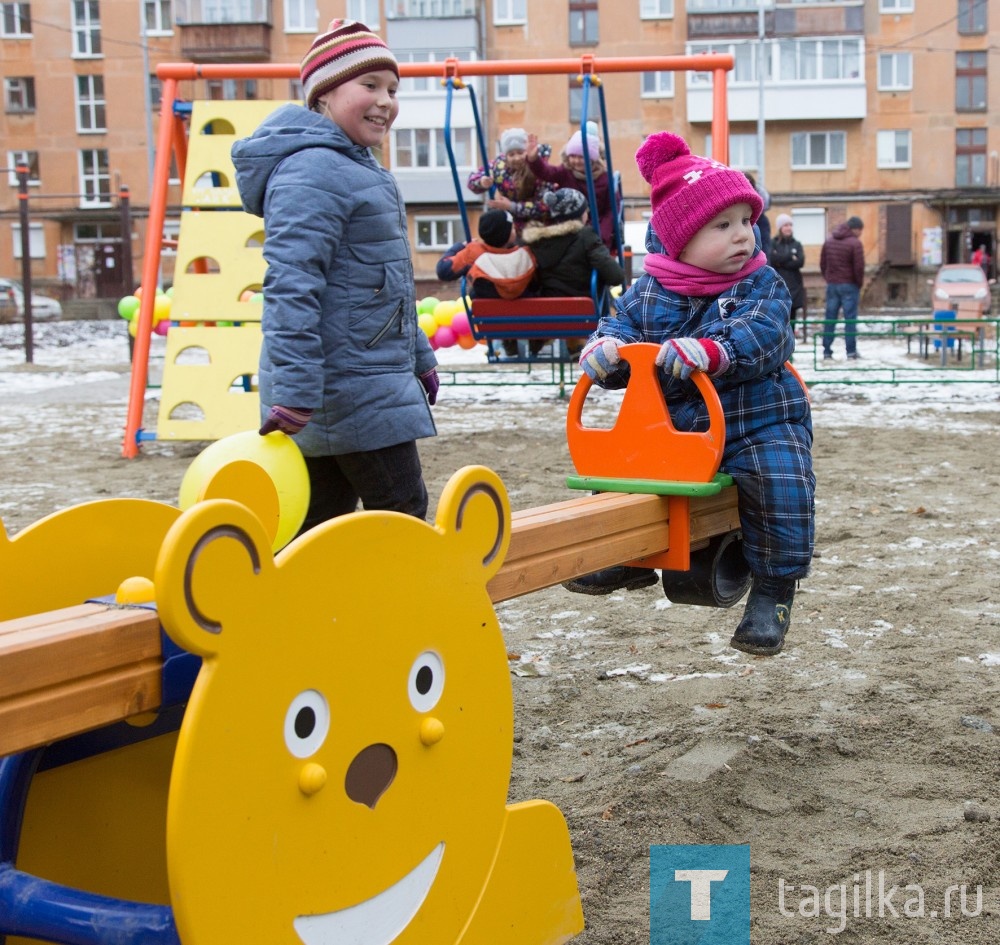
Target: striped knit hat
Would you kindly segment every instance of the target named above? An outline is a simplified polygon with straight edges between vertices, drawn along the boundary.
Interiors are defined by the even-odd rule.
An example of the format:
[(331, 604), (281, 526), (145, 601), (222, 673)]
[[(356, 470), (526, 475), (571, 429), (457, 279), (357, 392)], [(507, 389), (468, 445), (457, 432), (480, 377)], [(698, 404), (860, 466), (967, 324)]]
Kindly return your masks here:
[(359, 21), (336, 18), (329, 23), (328, 31), (317, 36), (301, 64), (301, 79), (305, 94), (307, 107), (312, 109), (320, 97), (338, 86), (360, 75), (386, 69), (400, 76), (397, 60), (381, 38)]

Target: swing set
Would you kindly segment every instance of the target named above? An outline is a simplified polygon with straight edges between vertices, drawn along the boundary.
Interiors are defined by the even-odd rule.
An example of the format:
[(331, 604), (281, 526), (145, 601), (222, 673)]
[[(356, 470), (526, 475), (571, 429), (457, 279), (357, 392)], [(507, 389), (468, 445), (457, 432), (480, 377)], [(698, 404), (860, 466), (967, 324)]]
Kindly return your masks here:
[[(206, 347), (212, 363), (207, 371), (166, 360), (161, 389), (160, 433), (142, 429), (156, 293), (143, 292), (139, 305), (122, 456), (135, 459), (143, 442), (164, 437), (166, 406), (193, 403), (209, 415), (204, 423), (175, 423), (167, 435), (173, 439), (212, 440), (256, 425), (258, 397), (246, 380), (256, 373), (260, 339), (260, 308), (240, 299), (250, 285), (259, 286), (264, 280), (261, 220), (243, 212), (234, 185), (198, 190), (194, 183), (207, 175), (223, 183), (235, 181), (228, 150), (234, 140), (251, 132), (263, 116), (261, 106), (276, 107), (280, 102), (181, 102), (178, 83), (217, 79), (298, 79), (297, 64), (212, 64), (176, 63), (157, 66), (162, 95), (141, 285), (156, 286), (159, 276), (172, 158), (184, 183), (182, 218), (174, 283), (175, 294), (197, 300), (183, 316), (188, 325), (169, 328), (168, 355), (188, 347)], [(578, 76), (583, 89), (581, 132), (585, 134), (590, 91), (596, 89), (599, 99), (609, 175), (613, 174), (609, 132), (600, 74), (654, 71), (700, 71), (712, 74), (712, 156), (723, 163), (729, 159), (726, 74), (733, 66), (733, 57), (724, 53), (692, 56), (598, 57), (586, 55), (579, 59), (457, 61), (400, 64), (400, 77), (441, 78), (448, 95), (445, 140), (455, 184), (460, 184), (450, 131), (452, 92), (472, 76), (565, 74)], [(591, 332), (610, 301), (593, 280), (591, 296), (580, 299), (541, 299), (473, 305), (469, 313), (475, 336), (487, 340), (509, 337), (580, 337)], [(237, 121), (222, 120), (226, 133), (196, 132), (199, 105), (233, 109), (251, 123), (245, 128)], [(613, 188), (616, 241), (622, 259), (621, 193)], [(588, 165), (587, 186), (592, 224), (599, 225), (592, 176)], [(490, 162), (473, 98), (479, 149), (486, 165)], [(459, 187), (459, 207), (467, 239), (470, 234), (466, 206)], [(221, 319), (238, 323), (233, 327), (203, 327)], [(218, 272), (208, 270), (207, 257), (217, 260)], [(183, 255), (180, 248), (199, 247)], [(189, 160), (189, 147), (199, 158)]]

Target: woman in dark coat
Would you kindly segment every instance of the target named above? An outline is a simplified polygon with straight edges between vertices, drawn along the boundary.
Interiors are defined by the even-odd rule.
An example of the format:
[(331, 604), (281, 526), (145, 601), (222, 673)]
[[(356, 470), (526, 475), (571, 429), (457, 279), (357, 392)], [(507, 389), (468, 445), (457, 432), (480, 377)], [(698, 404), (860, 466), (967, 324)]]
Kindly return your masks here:
[(804, 323), (807, 316), (807, 298), (801, 270), (804, 263), (804, 251), (801, 243), (793, 237), (793, 218), (787, 214), (779, 214), (777, 218), (777, 235), (772, 241), (768, 259), (771, 266), (777, 271), (784, 281), (792, 298), (791, 321), (794, 332), (796, 317)]

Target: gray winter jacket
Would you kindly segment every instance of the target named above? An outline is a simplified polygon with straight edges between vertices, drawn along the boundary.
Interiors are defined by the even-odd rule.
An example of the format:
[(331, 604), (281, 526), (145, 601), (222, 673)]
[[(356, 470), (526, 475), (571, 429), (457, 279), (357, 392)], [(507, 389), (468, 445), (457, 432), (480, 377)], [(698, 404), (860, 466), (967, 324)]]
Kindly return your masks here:
[(437, 433), (419, 376), (436, 366), (436, 358), (416, 319), (415, 290), (403, 201), (392, 175), (330, 120), (299, 105), (285, 105), (267, 118), (250, 137), (233, 144), (232, 155), (244, 210), (265, 219), (264, 257), (268, 265), (264, 283), (263, 338), (259, 375), (262, 415), (273, 405), (313, 409), (312, 419), (295, 439), (306, 456), (334, 455), (383, 448)]

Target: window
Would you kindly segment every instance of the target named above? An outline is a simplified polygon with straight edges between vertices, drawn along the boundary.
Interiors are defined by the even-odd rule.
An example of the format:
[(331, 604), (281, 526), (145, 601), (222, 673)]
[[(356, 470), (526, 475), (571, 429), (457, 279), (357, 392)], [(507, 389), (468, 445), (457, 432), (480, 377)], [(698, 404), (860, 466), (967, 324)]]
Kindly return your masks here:
[[(757, 143), (757, 134), (729, 134), (729, 156), (728, 165), (743, 170), (757, 169), (759, 165), (759, 157)], [(704, 155), (712, 156), (712, 135), (707, 133)]]
[(914, 0), (879, 0), (879, 13), (912, 13), (914, 9)]
[(6, 77), (4, 81), (4, 98), (5, 112), (12, 114), (20, 114), (33, 113), (35, 109), (35, 100), (34, 81), (33, 77)]
[(305, 98), (304, 89), (301, 80), (295, 79), (289, 80), (289, 98), (291, 101), (304, 102)]
[(178, 15), (179, 20), (185, 24), (240, 23), (256, 23), (271, 24), (271, 10), (269, 0), (187, 0)]
[(523, 24), (527, 22), (527, 5), (526, 0), (495, 0), (493, 20), (495, 25)]
[(161, 250), (161, 256), (176, 256), (181, 223), (179, 219), (165, 219), (163, 225), (163, 239), (164, 243)]
[(464, 232), (460, 217), (423, 218), (415, 218), (415, 243), (418, 250), (432, 250), (441, 251), (448, 248), (460, 240), (464, 240)]
[(10, 2), (12, 3), (0, 3), (0, 37), (9, 38), (28, 37), (32, 34), (31, 24), (30, 3)]
[(154, 74), (149, 74), (149, 106), (152, 111), (157, 112), (160, 110), (162, 99), (162, 84), (159, 78)]
[[(475, 57), (472, 49), (452, 49), (417, 52), (396, 52), (396, 57), (399, 63), (410, 62), (417, 63), (442, 62), (451, 56), (465, 61)], [(400, 94), (415, 93), (436, 93), (444, 96), (447, 92), (441, 83), (441, 73), (431, 77), (410, 77), (401, 79), (398, 90)], [(470, 77), (465, 80), (479, 96), (482, 88), (477, 77)]]
[[(375, 30), (380, 29), (379, 0), (347, 0), (346, 14), (347, 18), (357, 20), (367, 25), (370, 29)], [(315, 23), (316, 16), (314, 10), (313, 19)]]
[(81, 133), (89, 133), (106, 132), (107, 128), (106, 121), (103, 75), (79, 75), (76, 82), (77, 108), (77, 131)]
[(877, 168), (907, 168), (911, 166), (911, 132), (907, 130), (885, 130), (877, 132)]
[[(318, 13), (316, 3), (312, 0), (285, 0), (285, 32), (304, 32), (315, 33), (318, 29)], [(377, 28), (377, 22), (374, 26), (362, 17), (352, 17), (348, 18), (360, 20), (372, 29)]]
[(987, 52), (956, 52), (956, 111), (985, 111), (987, 107)]
[(881, 53), (878, 57), (878, 87), (879, 91), (907, 90), (912, 89), (912, 54), (908, 52), (895, 52), (893, 53)]
[(475, 16), (475, 8), (477, 0), (386, 0), (386, 15), (387, 19), (400, 18), (416, 18), (469, 17)]
[(508, 75), (494, 77), (494, 99), (499, 102), (527, 101), (527, 75)]
[(257, 100), (257, 79), (222, 79), (220, 80), (208, 80), (206, 84), (206, 94), (208, 99), (216, 101)]
[(569, 39), (570, 45), (596, 45), (598, 41), (598, 5), (597, 0), (569, 0)]
[(111, 193), (108, 151), (104, 149), (88, 149), (79, 152), (79, 167), (81, 202), (81, 207), (111, 206)]
[(987, 150), (987, 133), (985, 128), (957, 129), (956, 134), (956, 187), (986, 186)]
[[(29, 223), (29, 255), (31, 259), (45, 259), (46, 253), (44, 227), (42, 223)], [(11, 227), (13, 243), (13, 258), (19, 261), (22, 257), (21, 244), (21, 227), (19, 223), (12, 223)]]
[(144, 0), (144, 27), (147, 35), (168, 35), (172, 33), (172, 17), (171, 0)]
[(777, 45), (779, 58), (778, 77), (780, 81), (819, 80), (837, 80), (856, 79), (862, 76), (862, 43), (857, 39), (826, 38), (822, 39), (794, 40), (780, 41)]
[(987, 32), (987, 18), (988, 0), (958, 0), (958, 10), (957, 25), (959, 34), (981, 34)]
[[(725, 11), (754, 12), (758, 9), (758, 0), (687, 0), (686, 7), (688, 13), (700, 13)], [(775, 5), (775, 0), (763, 0), (764, 9), (773, 9)], [(842, 0), (833, 0), (833, 2), (842, 2)]]
[(815, 133), (795, 133), (791, 135), (791, 165), (793, 169), (842, 169), (846, 167), (846, 132), (817, 132)]
[(640, 0), (640, 19), (661, 19), (673, 17), (673, 0)]
[[(727, 85), (732, 86), (757, 84), (757, 44), (748, 42), (722, 42), (711, 43), (692, 43), (688, 45), (688, 52), (695, 55), (710, 54), (730, 54), (735, 58), (734, 67), (727, 75)], [(694, 72), (689, 74), (688, 82), (691, 87), (710, 86), (712, 81), (711, 72)], [(766, 81), (771, 78), (769, 54), (765, 50), (763, 57)]]
[(10, 186), (15, 187), (20, 186), (16, 169), (18, 165), (27, 165), (29, 170), (28, 187), (40, 185), (39, 156), (38, 151), (7, 151), (8, 178)]
[[(392, 165), (394, 169), (429, 169), (448, 168), (449, 164), (443, 129), (398, 129), (392, 133), (391, 144)], [(474, 130), (470, 128), (452, 128), (452, 146), (457, 167), (474, 167)]]
[(641, 77), (641, 98), (657, 98), (674, 97), (674, 73), (670, 71), (658, 71), (656, 72), (642, 72)]
[(791, 211), (795, 237), (804, 245), (821, 245), (825, 240), (827, 235), (826, 212), (823, 208), (817, 207), (796, 208)]
[(72, 8), (73, 12), (73, 58), (101, 57), (102, 53), (101, 44), (101, 32), (98, 0), (73, 0)]

